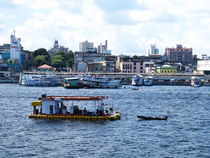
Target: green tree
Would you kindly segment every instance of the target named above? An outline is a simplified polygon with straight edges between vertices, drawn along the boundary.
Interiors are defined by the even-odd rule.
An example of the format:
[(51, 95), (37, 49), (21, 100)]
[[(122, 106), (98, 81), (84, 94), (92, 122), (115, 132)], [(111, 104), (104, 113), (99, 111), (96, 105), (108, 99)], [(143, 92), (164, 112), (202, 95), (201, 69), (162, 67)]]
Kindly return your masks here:
[(131, 58), (134, 59), (138, 59), (138, 56), (135, 55)]
[(57, 51), (59, 52), (56, 52), (54, 57), (59, 56), (60, 56), (60, 57), (64, 62), (65, 60), (65, 52), (61, 51)]
[(59, 70), (60, 69), (66, 66), (65, 65), (65, 64), (62, 58), (63, 57), (59, 55), (55, 55), (53, 59), (52, 60), (51, 65), (57, 69)]
[(74, 55), (73, 51), (70, 50), (67, 54), (66, 52), (65, 59), (65, 63), (67, 67), (71, 67), (72, 69), (74, 62)]
[(49, 64), (48, 56), (46, 55), (39, 55), (35, 57), (33, 62), (33, 66), (36, 67), (40, 66), (44, 64)]
[(73, 58), (74, 60), (74, 55), (73, 51), (70, 50), (69, 52), (65, 54), (65, 56), (68, 60), (68, 58)]
[(45, 50), (47, 49), (41, 48), (38, 49), (33, 52), (34, 59), (36, 56), (43, 55), (45, 55), (49, 57), (49, 55), (47, 51)]

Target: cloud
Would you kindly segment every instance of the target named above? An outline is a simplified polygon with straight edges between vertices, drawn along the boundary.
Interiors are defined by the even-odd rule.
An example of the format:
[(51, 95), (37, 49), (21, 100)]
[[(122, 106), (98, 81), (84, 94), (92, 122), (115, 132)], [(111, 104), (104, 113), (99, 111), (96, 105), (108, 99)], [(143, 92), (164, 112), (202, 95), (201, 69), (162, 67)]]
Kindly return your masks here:
[(137, 4), (136, 0), (94, 0), (94, 2), (98, 7), (106, 12), (111, 12), (109, 11), (114, 12), (126, 10), (129, 10), (137, 8)]
[(197, 1), (197, 0), (186, 1), (180, 0), (173, 1), (169, 0), (156, 0), (154, 1), (148, 0), (77, 0), (18, 0), (8, 0), (7, 3), (1, 3), (0, 22), (1, 35), (0, 40), (0, 44), (9, 40), (9, 34), (15, 29), (18, 37), (22, 38), (21, 42), (25, 49), (32, 50), (42, 47), (49, 49), (53, 44), (54, 39), (58, 39), (59, 43), (75, 51), (79, 50), (79, 42), (86, 40), (94, 42), (96, 46), (107, 39), (109, 48), (115, 54), (127, 53), (140, 55), (146, 54), (147, 49), (150, 44), (156, 44), (163, 54), (165, 47), (170, 47), (174, 46), (178, 43), (182, 44), (186, 47), (192, 47), (196, 53), (200, 54), (205, 51), (210, 51), (210, 46), (208, 43), (210, 39), (210, 1), (204, 0)]

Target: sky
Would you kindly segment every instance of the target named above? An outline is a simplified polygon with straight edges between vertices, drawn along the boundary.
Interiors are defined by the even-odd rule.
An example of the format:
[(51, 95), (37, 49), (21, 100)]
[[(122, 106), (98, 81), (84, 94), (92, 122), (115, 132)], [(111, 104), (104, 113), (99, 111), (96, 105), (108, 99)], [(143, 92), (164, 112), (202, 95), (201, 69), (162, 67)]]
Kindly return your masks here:
[(96, 48), (100, 43), (104, 44), (105, 40), (108, 40), (108, 49), (112, 50), (113, 55), (127, 54), (128, 55), (146, 55), (150, 44), (154, 44), (159, 48), (160, 54), (164, 54), (165, 48), (172, 47), (176, 47), (177, 44), (181, 44), (185, 47), (189, 48), (193, 48), (193, 53), (198, 55), (205, 54), (210, 55), (210, 0), (0, 0), (0, 44), (9, 43), (11, 33), (15, 30), (17, 38), (21, 38), (21, 43), (24, 49), (33, 51), (39, 48), (45, 48), (48, 50), (52, 47), (55, 39), (57, 39), (60, 45), (67, 47), (71, 50), (75, 51), (79, 51), (79, 42), (86, 41), (93, 42)]

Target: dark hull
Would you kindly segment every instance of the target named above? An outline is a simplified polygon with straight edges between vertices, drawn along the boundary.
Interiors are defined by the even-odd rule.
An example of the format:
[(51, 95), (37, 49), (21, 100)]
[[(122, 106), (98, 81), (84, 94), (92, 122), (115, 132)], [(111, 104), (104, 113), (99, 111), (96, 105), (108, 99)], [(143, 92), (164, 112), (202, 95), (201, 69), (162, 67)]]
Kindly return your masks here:
[(143, 120), (167, 120), (168, 116), (162, 117), (150, 117), (138, 115), (137, 117)]

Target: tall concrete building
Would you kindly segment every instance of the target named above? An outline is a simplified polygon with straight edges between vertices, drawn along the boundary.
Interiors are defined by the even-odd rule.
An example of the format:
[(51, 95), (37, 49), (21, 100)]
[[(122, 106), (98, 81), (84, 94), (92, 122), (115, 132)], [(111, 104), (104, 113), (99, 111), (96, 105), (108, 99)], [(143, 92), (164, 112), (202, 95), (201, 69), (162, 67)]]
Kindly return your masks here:
[(64, 47), (65, 46), (59, 46), (58, 41), (59, 40), (55, 40), (54, 43), (53, 47), (48, 51), (49, 54), (52, 59), (54, 57), (56, 52), (61, 51), (67, 53), (69, 49)]
[(83, 42), (80, 42), (79, 45), (79, 50), (80, 52), (89, 53), (96, 53), (97, 51), (96, 47), (95, 49), (94, 47), (94, 43), (92, 42), (88, 42), (87, 40)]
[(150, 56), (151, 55), (159, 55), (159, 49), (156, 48), (156, 45), (150, 45), (150, 47), (148, 51), (148, 55)]
[(109, 41), (105, 40), (105, 45), (101, 44), (98, 46), (97, 53), (111, 54), (111, 50), (108, 50), (108, 42)]
[(22, 47), (20, 43), (21, 39), (20, 38), (16, 38), (15, 35), (15, 30), (14, 32), (10, 37), (10, 59), (15, 59), (20, 60), (21, 56), (21, 53)]
[(193, 61), (192, 48), (183, 48), (182, 45), (177, 45), (176, 48), (166, 48), (165, 50), (165, 54), (163, 55), (167, 56), (168, 62), (176, 63), (178, 63), (176, 62), (181, 63), (186, 66), (186, 65), (193, 64)]

